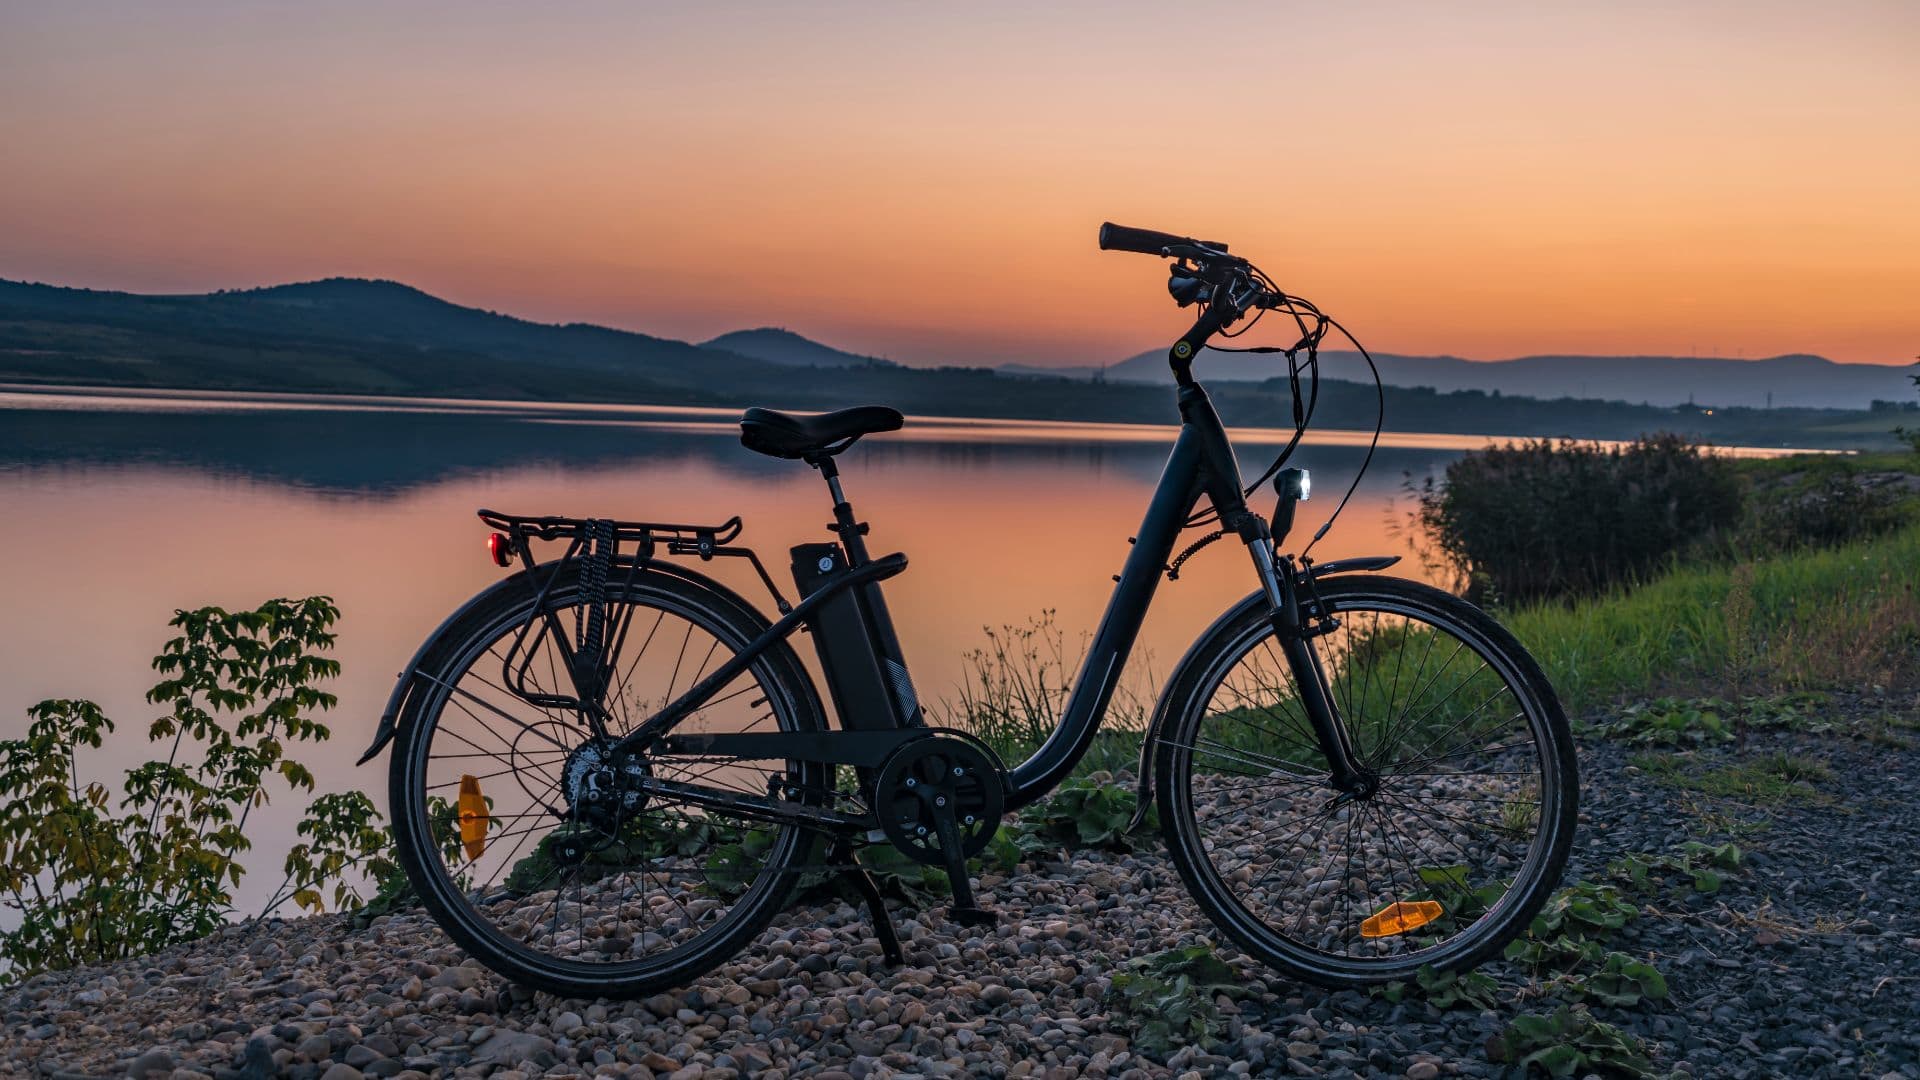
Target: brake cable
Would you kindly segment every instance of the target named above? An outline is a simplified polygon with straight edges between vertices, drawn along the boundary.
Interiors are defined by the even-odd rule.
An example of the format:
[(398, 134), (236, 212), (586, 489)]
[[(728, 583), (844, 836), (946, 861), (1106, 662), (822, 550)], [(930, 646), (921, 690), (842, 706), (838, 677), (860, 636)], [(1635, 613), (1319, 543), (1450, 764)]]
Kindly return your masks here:
[[(1208, 346), (1216, 351), (1256, 354), (1283, 353), (1287, 359), (1294, 428), (1290, 438), (1260, 475), (1244, 488), (1243, 494), (1250, 497), (1280, 470), (1297, 450), (1312, 421), (1318, 403), (1320, 378), (1319, 347), (1329, 328), (1338, 330), (1367, 363), (1376, 391), (1376, 423), (1361, 464), (1339, 502), (1299, 554), (1304, 559), (1328, 532), (1348, 505), (1374, 459), (1384, 428), (1384, 385), (1378, 368), (1370, 353), (1345, 326), (1302, 298), (1284, 293), (1265, 272), (1250, 263), (1246, 265), (1251, 277), (1278, 301), (1262, 307), (1244, 327), (1220, 337), (1235, 338), (1251, 330), (1268, 310), (1282, 311), (1292, 317), (1301, 336), (1292, 347), (1268, 346), (1236, 347)], [(1168, 580), (1177, 580), (1180, 567), (1191, 557), (1226, 534), (1217, 529), (1187, 546), (1167, 567)], [(1220, 514), (1216, 508), (1191, 515), (1185, 527), (1195, 528), (1218, 522)], [(1303, 398), (1300, 378), (1303, 367), (1308, 374), (1307, 391)]]

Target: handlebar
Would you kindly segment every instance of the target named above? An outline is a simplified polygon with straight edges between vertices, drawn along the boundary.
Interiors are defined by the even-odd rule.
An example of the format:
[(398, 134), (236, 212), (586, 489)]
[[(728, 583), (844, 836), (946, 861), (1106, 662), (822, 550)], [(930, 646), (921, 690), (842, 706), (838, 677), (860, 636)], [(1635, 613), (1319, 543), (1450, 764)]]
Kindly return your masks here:
[(1228, 244), (1216, 241), (1204, 241), (1157, 231), (1122, 226), (1107, 222), (1100, 227), (1098, 245), (1101, 250), (1116, 250), (1164, 257), (1215, 258), (1228, 255)]

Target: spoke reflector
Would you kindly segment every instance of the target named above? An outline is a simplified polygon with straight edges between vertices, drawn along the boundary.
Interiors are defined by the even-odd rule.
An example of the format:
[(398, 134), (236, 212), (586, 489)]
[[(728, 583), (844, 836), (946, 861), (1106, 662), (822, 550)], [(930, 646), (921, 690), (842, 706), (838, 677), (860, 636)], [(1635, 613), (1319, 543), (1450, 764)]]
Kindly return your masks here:
[(459, 828), (465, 852), (470, 860), (477, 860), (485, 851), (490, 813), (477, 778), (469, 773), (461, 776), (458, 798), (458, 816)]
[(1364, 921), (1360, 930), (1362, 938), (1379, 938), (1404, 934), (1439, 918), (1443, 913), (1442, 905), (1437, 902), (1429, 901), (1397, 902), (1390, 904)]

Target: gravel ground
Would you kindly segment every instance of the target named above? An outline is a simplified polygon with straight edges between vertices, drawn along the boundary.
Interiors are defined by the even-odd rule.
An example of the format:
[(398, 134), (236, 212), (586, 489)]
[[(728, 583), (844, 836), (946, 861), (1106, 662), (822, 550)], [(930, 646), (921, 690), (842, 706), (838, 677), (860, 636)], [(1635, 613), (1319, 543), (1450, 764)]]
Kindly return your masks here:
[[(1430, 1077), (1511, 1075), (1513, 1067), (1489, 1059), (1487, 1042), (1517, 1013), (1549, 1010), (1522, 974), (1501, 963), (1484, 969), (1503, 985), (1499, 1010), (1453, 1009), (1294, 985), (1227, 950), (1251, 996), (1226, 1003), (1219, 1039), (1160, 1058), (1139, 1052), (1102, 1002), (1112, 974), (1131, 958), (1212, 938), (1163, 855), (1091, 855), (980, 882), (1003, 922), (987, 932), (897, 910), (910, 964), (885, 970), (861, 913), (845, 906), (787, 914), (741, 959), (686, 990), (635, 1002), (566, 1001), (519, 993), (468, 961), (423, 916), (387, 916), (360, 930), (339, 916), (244, 925), (151, 958), (39, 978), (0, 993), (0, 1074), (30, 1076), (258, 1077), (466, 1076), (787, 1077), (1335, 1075)], [(1695, 793), (1634, 765), (1625, 747), (1583, 745), (1583, 827), (1572, 876), (1596, 875), (1619, 854), (1670, 851), (1686, 840), (1737, 841), (1751, 859), (1717, 894), (1660, 894), (1608, 946), (1654, 959), (1671, 982), (1669, 1001), (1626, 1009), (1595, 1007), (1595, 1016), (1647, 1039), (1657, 1067), (1697, 1076), (1920, 1077), (1920, 884), (1920, 753), (1910, 743), (1833, 735), (1758, 735), (1742, 753), (1726, 747), (1696, 755), (1699, 769), (1782, 748), (1824, 758), (1833, 768), (1818, 797), (1764, 805)], [(1839, 714), (1876, 710), (1855, 702), (1835, 705)]]

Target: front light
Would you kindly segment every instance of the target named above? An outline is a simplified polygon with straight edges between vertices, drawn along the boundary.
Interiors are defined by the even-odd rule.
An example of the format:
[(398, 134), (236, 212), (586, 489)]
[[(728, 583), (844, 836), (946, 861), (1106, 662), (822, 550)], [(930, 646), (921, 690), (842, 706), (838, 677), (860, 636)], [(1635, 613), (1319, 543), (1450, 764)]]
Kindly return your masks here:
[(1275, 491), (1284, 498), (1296, 501), (1305, 501), (1310, 498), (1311, 488), (1310, 473), (1304, 469), (1287, 469), (1281, 471), (1275, 478)]
[(1301, 469), (1298, 473), (1298, 498), (1302, 501), (1310, 500), (1311, 490), (1311, 478), (1309, 470)]

